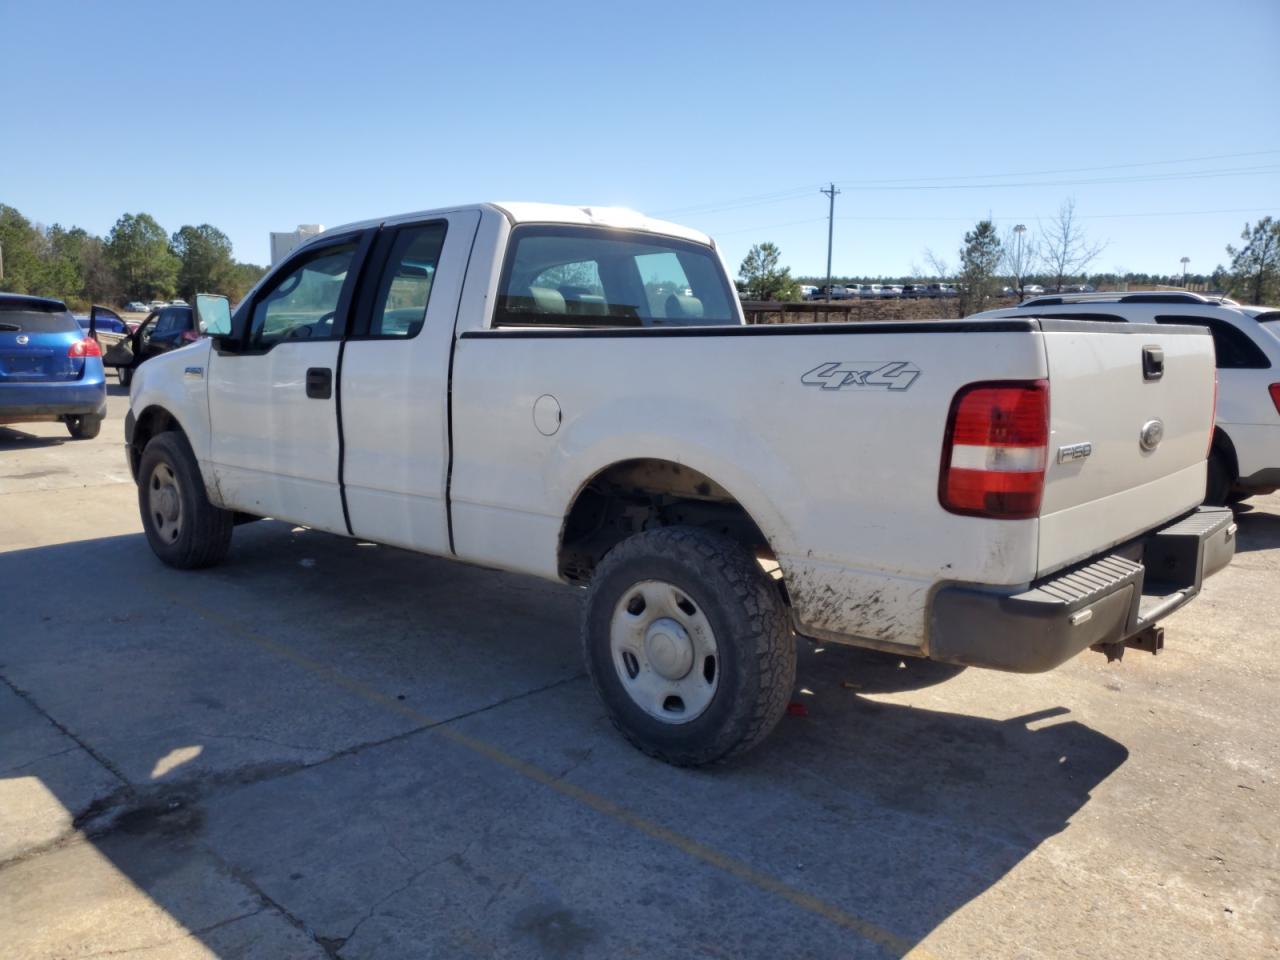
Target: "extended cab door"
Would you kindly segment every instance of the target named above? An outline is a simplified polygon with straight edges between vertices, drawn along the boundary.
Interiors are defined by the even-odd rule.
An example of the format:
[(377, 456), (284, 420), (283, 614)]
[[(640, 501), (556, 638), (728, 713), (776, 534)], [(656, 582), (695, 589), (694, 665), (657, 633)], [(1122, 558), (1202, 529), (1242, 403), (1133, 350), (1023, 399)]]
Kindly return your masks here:
[(455, 320), (468, 259), (480, 216), (477, 211), (462, 211), (424, 220), (385, 223), (373, 246), (343, 358), (341, 378), (341, 414), (344, 443), (343, 485), (353, 535), (440, 555), (450, 550), (446, 489), (449, 463), (449, 379)]
[(342, 338), (347, 326), (356, 279), (371, 237), (371, 231), (357, 231), (311, 243), (275, 271), (238, 312), (235, 332), (239, 348), (233, 352), (214, 348), (209, 360), (210, 455), (216, 486), (213, 492), (225, 507), (303, 524), (336, 533), (347, 533), (339, 481), (340, 440), (336, 398), (336, 383)]

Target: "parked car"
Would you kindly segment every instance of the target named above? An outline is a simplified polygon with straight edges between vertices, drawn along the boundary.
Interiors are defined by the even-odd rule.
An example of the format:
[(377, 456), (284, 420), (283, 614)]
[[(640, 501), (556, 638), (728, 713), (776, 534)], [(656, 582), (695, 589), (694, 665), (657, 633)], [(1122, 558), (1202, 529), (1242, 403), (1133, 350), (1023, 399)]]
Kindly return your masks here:
[(148, 313), (148, 305), (140, 301), (129, 301), (124, 307), (125, 312), (144, 313)]
[(880, 294), (881, 299), (899, 299), (902, 295), (902, 287), (894, 284), (881, 285)]
[(129, 332), (128, 324), (114, 311), (104, 307), (95, 307), (95, 316), (92, 321), (88, 315), (74, 315), (82, 330), (88, 333), (93, 322), (96, 332), (101, 333), (105, 332), (119, 334), (124, 334)]
[[(796, 652), (794, 634), (946, 661), (1018, 671), (1047, 670), (1087, 647), (1155, 646), (1156, 621), (1192, 598), (1235, 549), (1230, 510), (1201, 507), (1214, 389), (1212, 342), (1200, 329), (1168, 326), (1134, 339), (1123, 326), (1030, 319), (919, 324), (747, 325), (717, 250), (705, 234), (625, 210), (486, 203), (338, 227), (302, 244), (259, 282), (232, 316), (225, 298), (196, 298), (207, 338), (138, 367), (124, 429), (145, 535), (155, 554), (175, 568), (207, 567), (226, 555), (237, 519), (258, 517), (585, 586), (582, 633), (587, 669), (616, 727), (640, 749), (675, 764), (702, 765), (751, 748), (777, 723), (793, 693)], [(657, 296), (635, 281), (657, 269), (688, 294)], [(1141, 347), (1164, 351), (1163, 378), (1146, 383)]]
[(880, 296), (881, 284), (860, 284), (858, 287), (858, 293), (861, 298), (866, 299), (878, 299)]
[(1205, 501), (1216, 505), (1280, 489), (1280, 341), (1266, 328), (1280, 319), (1280, 311), (1262, 307), (1243, 307), (1231, 301), (1211, 299), (1189, 292), (1149, 292), (1084, 295), (1052, 295), (1022, 302), (1018, 307), (986, 311), (976, 315), (985, 319), (1023, 316), (1164, 325), (1191, 325), (1209, 329), (1215, 348), (1218, 381), (1215, 428), (1210, 451)]
[(928, 296), (932, 298), (952, 298), (958, 296), (958, 292), (953, 284), (938, 282), (928, 284), (926, 288)]
[(799, 286), (799, 292), (802, 300), (810, 301), (818, 298), (818, 286), (803, 284)]
[(166, 305), (154, 311), (126, 338), (105, 350), (103, 360), (105, 365), (116, 370), (121, 384), (128, 386), (137, 368), (149, 358), (199, 340), (203, 335), (197, 326), (193, 309), (189, 306)]
[(1023, 297), (1033, 297), (1043, 295), (1045, 292), (1043, 286), (1036, 284), (1028, 284), (1023, 287)]
[(848, 287), (840, 284), (833, 284), (829, 288), (825, 285), (819, 288), (815, 299), (824, 300), (829, 299), (834, 301), (851, 299), (853, 295)]
[(904, 284), (902, 287), (901, 297), (904, 299), (919, 299), (927, 296), (927, 290), (926, 285), (920, 284)]
[(99, 344), (85, 333), (62, 301), (0, 292), (0, 424), (39, 421), (61, 421), (74, 439), (90, 439), (97, 436), (106, 412), (106, 388)]

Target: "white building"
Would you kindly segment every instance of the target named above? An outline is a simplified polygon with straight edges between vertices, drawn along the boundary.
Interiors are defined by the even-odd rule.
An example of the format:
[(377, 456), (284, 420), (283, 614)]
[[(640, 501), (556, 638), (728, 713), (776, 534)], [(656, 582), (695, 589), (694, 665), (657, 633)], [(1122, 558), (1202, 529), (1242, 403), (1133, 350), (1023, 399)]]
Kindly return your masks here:
[(300, 224), (294, 232), (270, 232), (271, 260), (271, 265), (274, 266), (284, 259), (295, 248), (306, 240), (323, 232), (325, 226), (318, 224)]

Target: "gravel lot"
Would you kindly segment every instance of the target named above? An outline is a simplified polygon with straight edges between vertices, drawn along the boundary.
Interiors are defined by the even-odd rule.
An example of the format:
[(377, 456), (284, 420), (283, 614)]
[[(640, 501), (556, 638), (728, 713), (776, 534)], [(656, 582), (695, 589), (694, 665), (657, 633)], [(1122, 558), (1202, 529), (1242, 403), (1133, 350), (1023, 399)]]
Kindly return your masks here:
[(1280, 495), (1253, 501), (1241, 515), (1236, 561), (1170, 621), (1161, 657), (1132, 652), (1118, 665), (1088, 653), (1050, 674), (1024, 677), (908, 662), (802, 641), (797, 713), (761, 749), (725, 767), (694, 772), (671, 769), (633, 751), (609, 728), (580, 668), (576, 590), (265, 522), (239, 527), (228, 563), (202, 574), (165, 569), (146, 548), (121, 445), (126, 398), (114, 384), (110, 418), (97, 441), (70, 442), (60, 424), (0, 430), (0, 939), (6, 960), (128, 953), (135, 957), (712, 957), (1250, 958), (1280, 955), (1280, 723)]

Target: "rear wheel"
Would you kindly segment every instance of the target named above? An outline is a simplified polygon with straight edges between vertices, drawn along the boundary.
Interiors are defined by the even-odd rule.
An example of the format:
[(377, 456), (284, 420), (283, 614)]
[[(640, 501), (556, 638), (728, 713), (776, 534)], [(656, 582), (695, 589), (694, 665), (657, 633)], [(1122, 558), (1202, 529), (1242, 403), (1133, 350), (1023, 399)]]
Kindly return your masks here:
[(593, 575), (584, 615), (582, 635), (588, 672), (615, 726), (634, 745), (646, 753), (675, 765), (694, 766), (711, 763), (748, 750), (763, 740), (783, 716), (795, 681), (796, 647), (780, 593), (750, 553), (735, 541), (700, 529), (675, 527), (643, 532), (624, 541), (608, 553)]
[(164, 562), (174, 567), (189, 569), (213, 565), (222, 560), (229, 548), (235, 514), (210, 504), (195, 457), (185, 437), (175, 431), (155, 435), (148, 443), (141, 457), (138, 474), (139, 506), (145, 533), (153, 552)]
[(93, 439), (99, 435), (103, 418), (99, 416), (89, 415), (80, 415), (67, 418), (65, 422), (70, 435), (74, 439)]
[(1228, 504), (1231, 488), (1234, 482), (1229, 466), (1225, 457), (1220, 451), (1214, 450), (1209, 457), (1207, 475), (1205, 504), (1216, 506), (1222, 506)]

